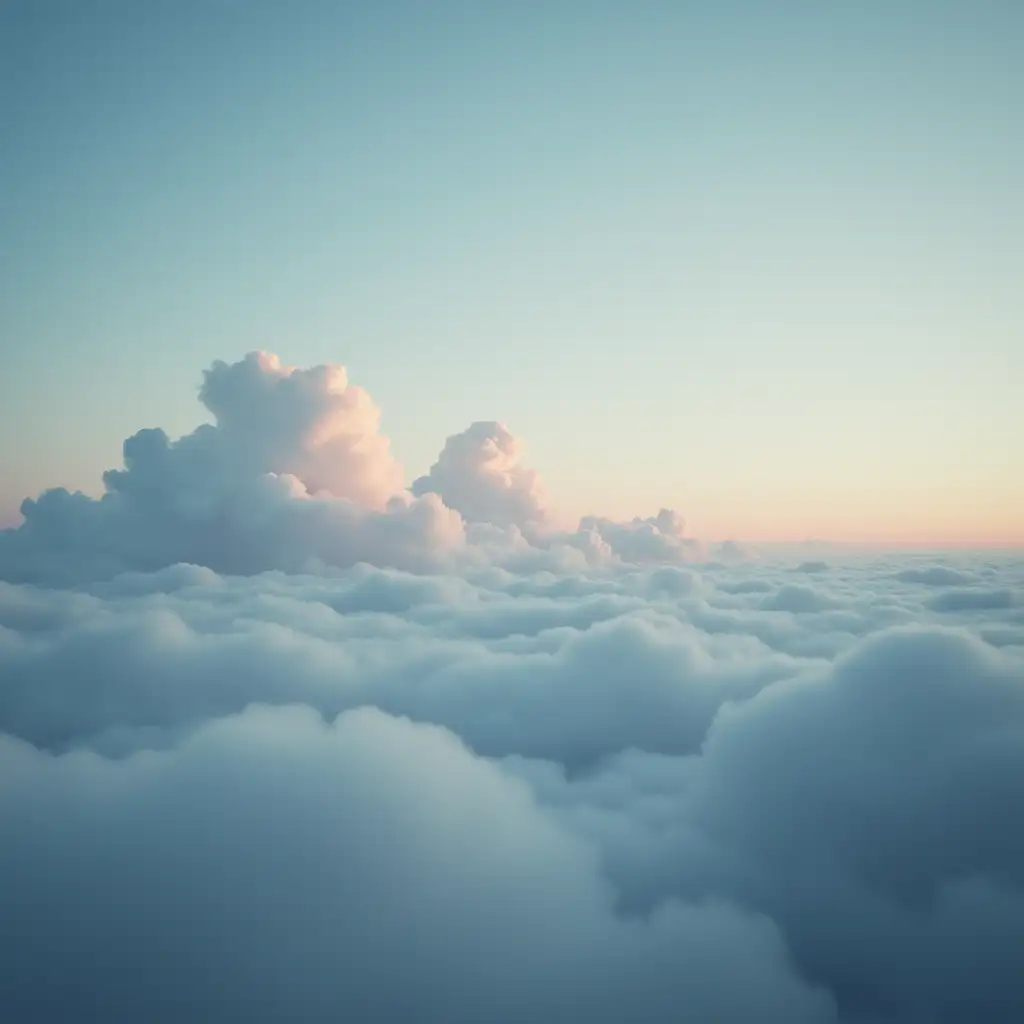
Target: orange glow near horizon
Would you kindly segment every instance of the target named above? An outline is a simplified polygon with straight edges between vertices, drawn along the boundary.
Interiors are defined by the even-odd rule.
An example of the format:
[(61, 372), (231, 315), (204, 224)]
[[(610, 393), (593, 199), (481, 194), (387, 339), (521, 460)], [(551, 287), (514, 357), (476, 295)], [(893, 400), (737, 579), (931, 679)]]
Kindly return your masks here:
[(643, 502), (636, 493), (623, 496), (605, 513), (614, 518), (631, 518), (634, 514), (652, 515), (660, 505), (675, 506), (685, 515), (691, 536), (710, 541), (733, 539), (755, 543), (800, 543), (809, 539), (853, 545), (918, 548), (1024, 548), (1024, 493), (1007, 488), (1001, 493), (915, 493), (870, 495), (866, 493), (778, 495), (772, 497), (736, 494), (691, 494), (688, 501)]

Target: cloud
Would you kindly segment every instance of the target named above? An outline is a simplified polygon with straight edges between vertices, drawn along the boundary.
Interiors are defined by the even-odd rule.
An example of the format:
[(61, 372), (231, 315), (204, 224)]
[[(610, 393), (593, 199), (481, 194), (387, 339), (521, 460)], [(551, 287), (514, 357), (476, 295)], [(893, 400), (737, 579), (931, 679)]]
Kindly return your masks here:
[(870, 637), (820, 675), (773, 685), (720, 711), (697, 758), (674, 758), (627, 750), (590, 777), (574, 780), (563, 772), (519, 764), (516, 769), (576, 830), (600, 845), (624, 906), (641, 913), (671, 894), (684, 899), (714, 890), (779, 922), (805, 975), (827, 983), (839, 1002), (841, 1020), (1013, 1021), (1024, 1012), (1024, 987), (1018, 969), (1024, 949), (1024, 817), (1016, 794), (1024, 767), (1024, 659), (1002, 655), (966, 632), (921, 628), (889, 631)]
[[(703, 553), (699, 542), (686, 536), (684, 519), (674, 510), (662, 508), (656, 516), (621, 522), (597, 516), (583, 516), (574, 532), (559, 531), (546, 507), (546, 494), (537, 472), (523, 464), (524, 447), (501, 422), (477, 422), (461, 433), (448, 438), (442, 452), (428, 475), (418, 478), (411, 487), (415, 495), (437, 494), (449, 508), (457, 510), (467, 522), (506, 529), (532, 551), (582, 552), (585, 562), (598, 563), (614, 559), (635, 564), (690, 562)], [(726, 550), (733, 557), (741, 551), (734, 541)], [(486, 541), (488, 534), (478, 532), (474, 536)], [(501, 535), (500, 542), (508, 543), (508, 535)], [(517, 567), (525, 567), (522, 555)]]
[(828, 563), (818, 560), (813, 560), (800, 563), (795, 571), (807, 574), (819, 574), (827, 572), (830, 569)]
[(411, 489), (416, 496), (435, 492), (449, 508), (457, 510), (467, 522), (492, 524), (501, 527), (528, 527), (541, 524), (545, 518), (546, 496), (537, 472), (522, 465), (523, 446), (502, 423), (477, 421), (464, 431), (448, 438), (430, 473), (415, 480)]
[[(348, 383), (345, 367), (321, 365), (307, 370), (282, 365), (277, 356), (256, 351), (233, 365), (218, 360), (205, 373), (199, 399), (216, 418), (217, 430), (200, 456), (215, 461), (218, 474), (238, 474), (243, 480), (265, 473), (297, 477), (311, 496), (323, 493), (380, 510), (402, 490), (402, 470), (390, 454), (388, 440), (379, 433), (380, 412), (366, 391)], [(113, 490), (160, 481), (114, 471), (107, 485)]]
[[(871, 638), (838, 662), (828, 678), (769, 689), (719, 718), (708, 737), (692, 812), (711, 835), (740, 853), (729, 885), (784, 925), (799, 959), (812, 976), (829, 976), (842, 1004), (869, 1017), (901, 1006), (932, 1019), (1011, 1020), (1024, 1010), (1024, 989), (1012, 964), (1024, 953), (1024, 821), (1015, 792), (1024, 767), (1024, 664), (963, 633), (919, 629), (888, 632)], [(982, 977), (966, 966), (980, 956), (986, 961)]]
[(500, 423), (480, 422), (448, 439), (431, 472), (404, 490), (403, 474), (379, 428), (380, 414), (367, 392), (349, 383), (343, 366), (323, 365), (306, 370), (283, 365), (275, 355), (255, 351), (233, 365), (218, 361), (205, 373), (200, 398), (215, 420), (174, 441), (158, 428), (141, 429), (123, 443), (123, 467), (103, 474), (104, 494), (98, 499), (57, 487), (22, 503), (23, 524), (0, 532), (0, 579), (63, 586), (190, 562), (224, 573), (246, 575), (275, 569), (291, 573), (343, 569), (361, 562), (424, 573), (471, 564), (499, 564), (517, 571), (557, 570), (610, 562), (679, 562), (696, 554), (700, 545), (683, 535), (681, 517), (671, 511), (625, 523), (587, 516), (576, 531), (560, 531), (545, 506), (544, 490), (536, 471), (522, 464), (523, 445)]
[(602, 517), (588, 516), (581, 519), (577, 536), (581, 538), (590, 537), (595, 545), (603, 544), (623, 561), (641, 564), (663, 562), (685, 562), (697, 560), (704, 553), (700, 543), (685, 534), (685, 523), (681, 515), (672, 509), (661, 509), (656, 516), (647, 518), (636, 517), (628, 522), (617, 522)]
[(758, 557), (755, 550), (733, 539), (727, 539), (714, 547), (714, 557), (728, 563), (733, 563), (755, 561)]
[[(67, 591), (3, 584), (0, 597), (0, 815), (20, 825), (0, 837), (0, 896), (23, 970), (3, 977), (6, 1017), (59, 1016), (72, 1004), (93, 1015), (157, 1018), (159, 1005), (178, 1016), (310, 1018), (331, 1014), (422, 1019), (564, 1019), (568, 1003), (587, 1020), (749, 1019), (1013, 1021), (1024, 1007), (1018, 964), (1024, 945), (1024, 824), (1016, 792), (1024, 767), (1024, 651), (993, 647), (972, 631), (973, 609), (958, 626), (889, 627), (878, 606), (906, 607), (917, 621), (930, 613), (889, 568), (832, 567), (833, 608), (781, 620), (741, 573), (721, 566), (706, 580), (688, 568), (611, 566), (564, 575), (477, 568), (464, 575), (415, 575), (361, 565), (333, 575), (222, 577), (203, 567), (176, 566)], [(836, 657), (817, 642), (837, 615), (849, 625)], [(787, 594), (787, 566), (760, 563), (757, 576)], [(61, 986), (35, 985), (40, 964), (61, 963)], [(995, 573), (1012, 590), (1022, 573), (1010, 562)], [(984, 954), (985, 972), (964, 967)]]
[(575, 530), (557, 526), (517, 440), (498, 424), (479, 424), (449, 440), (429, 474), (404, 491), (372, 404), (335, 366), (293, 371), (266, 355), (210, 370), (201, 394), (215, 421), (174, 442), (157, 429), (133, 435), (100, 500), (55, 489), (28, 503), (22, 527), (0, 534), (0, 822), (0, 1019), (155, 1020), (651, 1021), (1011, 1022), (1024, 1017), (1024, 810), (1018, 795), (1024, 772), (1024, 562), (1003, 555), (922, 566), (916, 557), (865, 558), (830, 548), (828, 565), (766, 555), (749, 561), (727, 546), (710, 563), (673, 510), (624, 522), (586, 515)]
[[(0, 838), (0, 877), (19, 883), (4, 887), (5, 926), (0, 942), (0, 1005), (9, 1019), (108, 1019), (557, 1021), (571, 1014), (590, 1021), (705, 1019), (744, 1021), (760, 1014), (800, 1022), (834, 1020), (832, 999), (796, 977), (777, 929), (764, 917), (746, 914), (722, 900), (668, 901), (644, 919), (618, 915), (592, 850), (539, 809), (525, 786), (469, 753), (451, 734), (368, 710), (352, 712), (327, 725), (303, 709), (257, 710), (205, 726), (172, 751), (108, 762), (84, 752), (55, 759), (15, 741), (0, 738), (0, 811), (23, 825)], [(45, 963), (50, 982), (42, 985), (36, 969)]]
[(245, 574), (276, 568), (294, 572), (319, 565), (346, 566), (362, 560), (420, 570), (441, 564), (465, 542), (462, 520), (433, 496), (416, 499), (400, 491), (401, 473), (378, 429), (379, 414), (366, 392), (348, 384), (343, 367), (320, 366), (306, 371), (283, 366), (275, 356), (255, 352), (233, 366), (219, 362), (206, 372), (200, 397), (216, 420), (173, 442), (159, 429), (141, 430), (124, 442), (124, 469), (104, 473), (105, 494), (98, 500), (57, 488), (23, 504), (24, 524), (0, 534), (0, 578), (61, 584), (107, 577), (128, 570), (152, 570), (179, 562), (194, 562), (222, 572)]
[(1018, 603), (1017, 594), (1009, 588), (986, 589), (982, 588), (962, 588), (945, 591), (933, 597), (930, 602), (930, 607), (939, 612), (981, 611), (1013, 608)]
[[(444, 579), (419, 578), (361, 568), (329, 580), (206, 580), (201, 571), (182, 568), (147, 578), (131, 576), (100, 588), (101, 597), (79, 597), (75, 613), (57, 630), (40, 628), (37, 591), (0, 588), (0, 625), (17, 626), (28, 634), (0, 647), (0, 728), (45, 749), (60, 751), (84, 743), (111, 753), (174, 740), (181, 731), (211, 717), (241, 712), (252, 702), (282, 706), (299, 700), (327, 717), (368, 704), (452, 729), (479, 753), (494, 756), (522, 754), (586, 767), (630, 744), (653, 752), (695, 753), (721, 704), (801, 672), (802, 663), (754, 641), (742, 644), (683, 627), (667, 607), (647, 608), (647, 599), (620, 587), (617, 593), (552, 598), (509, 595)], [(661, 567), (627, 586), (665, 603), (695, 592), (691, 574)], [(73, 694), (64, 693), (68, 677), (76, 679)]]
[(791, 584), (787, 584), (763, 600), (762, 607), (769, 610), (790, 612), (798, 614), (819, 612), (837, 607), (837, 603), (827, 596), (809, 587)]
[(921, 568), (909, 568), (896, 573), (895, 577), (902, 582), (909, 583), (916, 583), (928, 586), (959, 586), (971, 583), (970, 576), (945, 566), (929, 566)]

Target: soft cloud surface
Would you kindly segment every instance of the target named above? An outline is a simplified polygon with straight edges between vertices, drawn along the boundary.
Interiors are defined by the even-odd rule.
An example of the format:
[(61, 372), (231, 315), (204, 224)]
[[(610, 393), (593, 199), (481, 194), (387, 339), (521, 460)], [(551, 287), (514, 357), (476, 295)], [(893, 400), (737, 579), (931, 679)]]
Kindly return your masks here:
[(803, 564), (729, 544), (707, 562), (673, 511), (624, 523), (588, 516), (575, 531), (558, 531), (518, 441), (500, 424), (482, 423), (449, 440), (430, 473), (404, 492), (372, 402), (335, 367), (293, 371), (266, 354), (209, 370), (201, 395), (216, 421), (177, 441), (147, 430), (125, 442), (125, 468), (109, 473), (101, 500), (54, 490), (25, 505), (25, 523), (0, 543), (0, 1020), (556, 1022), (1016, 1022), (1024, 1018), (1024, 563), (1012, 557), (843, 557)]

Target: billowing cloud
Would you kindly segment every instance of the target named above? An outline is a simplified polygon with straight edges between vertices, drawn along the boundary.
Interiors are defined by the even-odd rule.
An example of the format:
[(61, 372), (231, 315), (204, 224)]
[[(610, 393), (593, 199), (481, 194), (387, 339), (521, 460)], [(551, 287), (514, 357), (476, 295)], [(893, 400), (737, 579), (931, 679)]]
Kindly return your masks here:
[[(1016, 791), (1024, 768), (1024, 647), (993, 647), (971, 629), (975, 609), (957, 627), (887, 569), (832, 568), (830, 607), (795, 617), (788, 609), (792, 570), (766, 563), (707, 573), (671, 567), (521, 575), (481, 568), (463, 576), (406, 574), (360, 566), (335, 575), (221, 577), (207, 568), (177, 566), (68, 591), (4, 584), (0, 592), (0, 815), (20, 826), (0, 833), (0, 876), (10, 948), (0, 957), (4, 1015), (19, 1019), (82, 1013), (109, 1017), (216, 1016), (221, 1019), (356, 1018), (560, 1020), (571, 1010), (588, 1020), (759, 1019), (868, 1021), (1018, 1019), (1024, 1004), (1018, 964), (1024, 949), (1024, 821)], [(1014, 608), (989, 610), (985, 628), (1012, 631)], [(60, 985), (36, 984), (42, 964), (60, 966)], [(997, 576), (1013, 590), (1024, 574), (1010, 563)]]
[[(204, 726), (170, 752), (106, 762), (85, 751), (55, 759), (10, 739), (0, 738), (0, 812), (24, 825), (0, 838), (0, 877), (18, 884), (4, 887), (4, 927), (0, 941), (0, 1005), (7, 1019), (125, 1019), (505, 1021), (667, 1021), (679, 1018), (745, 1021), (762, 1014), (795, 1022), (834, 1021), (833, 999), (796, 976), (778, 930), (765, 916), (747, 914), (724, 900), (668, 901), (650, 916), (619, 915), (592, 848), (539, 809), (525, 784), (471, 755), (452, 735), (366, 708), (326, 725), (306, 709), (251, 712)], [(46, 963), (45, 985), (32, 967)]]
[(578, 536), (593, 538), (595, 543), (602, 543), (623, 561), (635, 563), (684, 562), (696, 560), (703, 552), (699, 541), (686, 535), (684, 519), (673, 509), (661, 509), (656, 516), (647, 518), (636, 517), (628, 522), (619, 522), (600, 517), (588, 516), (581, 519)]
[(501, 422), (477, 422), (461, 433), (448, 438), (440, 456), (428, 475), (418, 478), (411, 487), (414, 495), (436, 494), (469, 523), (512, 529), (515, 536), (534, 550), (581, 552), (586, 563), (603, 563), (611, 559), (636, 564), (692, 562), (704, 552), (699, 542), (686, 535), (684, 519), (675, 510), (663, 509), (655, 516), (623, 522), (597, 516), (584, 516), (573, 533), (556, 529), (546, 506), (546, 494), (537, 472), (523, 463), (524, 447)]
[(712, 729), (702, 757), (703, 769), (692, 793), (693, 815), (709, 836), (741, 854), (728, 868), (728, 888), (780, 921), (811, 977), (827, 976), (852, 1018), (913, 1020), (912, 1011), (930, 1020), (1012, 1020), (1024, 1013), (1024, 989), (1017, 966), (1024, 955), (1024, 819), (1019, 800), (1019, 781), (1024, 775), (1024, 661), (1003, 655), (964, 633), (921, 629), (889, 632), (871, 638), (839, 661), (827, 677), (770, 689), (721, 715)]
[(585, 516), (576, 531), (555, 527), (517, 441), (493, 423), (451, 438), (428, 476), (404, 492), (371, 402), (332, 367), (295, 372), (264, 355), (211, 369), (201, 394), (216, 421), (174, 442), (158, 430), (136, 433), (99, 501), (56, 489), (26, 504), (26, 522), (0, 541), (0, 1019), (558, 1022), (780, 1021), (864, 1024), (1016, 1022), (1024, 1018), (1024, 629), (1024, 563), (1005, 556), (945, 562), (829, 555), (829, 564), (723, 556), (694, 566), (702, 551), (672, 510), (625, 523)]
[[(380, 510), (402, 490), (402, 470), (390, 454), (388, 439), (379, 433), (380, 413), (365, 389), (349, 384), (344, 366), (322, 365), (306, 370), (282, 365), (277, 356), (258, 351), (231, 365), (218, 360), (205, 374), (199, 398), (216, 419), (216, 431), (198, 456), (214, 462), (217, 473), (247, 479), (266, 473), (298, 478), (309, 495), (327, 494)], [(133, 479), (126, 445), (127, 474), (109, 473), (107, 483), (113, 491), (136, 482), (144, 486), (153, 478)]]
[(345, 568), (360, 562), (420, 572), (471, 564), (500, 564), (516, 570), (561, 569), (610, 562), (678, 562), (694, 556), (700, 545), (683, 534), (681, 517), (670, 511), (624, 524), (587, 516), (574, 533), (553, 526), (538, 473), (522, 463), (523, 445), (501, 423), (481, 422), (448, 439), (432, 470), (405, 491), (402, 472), (379, 428), (380, 414), (367, 392), (349, 383), (344, 367), (323, 365), (306, 370), (286, 366), (274, 355), (256, 351), (235, 364), (216, 362), (205, 374), (199, 397), (215, 420), (174, 441), (159, 428), (144, 428), (123, 442), (124, 467), (103, 474), (105, 492), (99, 500), (57, 487), (22, 503), (23, 525), (0, 532), (0, 579), (61, 585), (107, 578), (128, 571), (150, 571), (186, 561), (231, 574), (251, 574), (274, 569), (292, 573)]
[(501, 422), (476, 422), (464, 431), (448, 438), (429, 474), (413, 481), (412, 492), (417, 495), (436, 493), (448, 507), (458, 511), (467, 522), (487, 523), (500, 527), (538, 527), (545, 519), (546, 496), (537, 471), (522, 465), (523, 446)]
[(432, 495), (418, 500), (401, 491), (401, 473), (378, 429), (379, 413), (364, 390), (348, 385), (343, 367), (320, 366), (306, 371), (284, 366), (275, 356), (255, 352), (232, 366), (219, 362), (206, 372), (200, 397), (216, 420), (173, 442), (159, 429), (143, 429), (124, 442), (124, 468), (104, 473), (105, 494), (98, 500), (57, 488), (23, 504), (24, 524), (0, 534), (0, 578), (59, 583), (112, 576), (129, 569), (150, 570), (185, 561), (224, 572), (246, 574), (275, 568), (295, 573), (319, 565), (346, 566), (362, 560), (420, 570), (440, 564), (464, 541), (462, 520)]

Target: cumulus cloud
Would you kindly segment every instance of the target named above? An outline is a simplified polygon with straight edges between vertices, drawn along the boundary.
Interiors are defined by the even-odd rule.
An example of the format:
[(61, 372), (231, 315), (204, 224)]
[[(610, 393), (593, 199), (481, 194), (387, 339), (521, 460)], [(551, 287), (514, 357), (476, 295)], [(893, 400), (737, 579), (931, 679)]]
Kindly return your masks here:
[[(537, 472), (523, 463), (524, 447), (500, 422), (477, 422), (461, 433), (448, 438), (440, 456), (428, 475), (418, 478), (411, 487), (414, 495), (437, 494), (447, 506), (458, 511), (468, 523), (513, 529), (512, 537), (534, 551), (580, 552), (587, 563), (600, 563), (612, 559), (635, 564), (693, 562), (704, 551), (698, 541), (686, 535), (684, 519), (676, 511), (662, 508), (656, 516), (623, 522), (597, 516), (583, 516), (574, 532), (557, 530), (546, 507), (546, 494)], [(734, 557), (742, 549), (733, 541), (724, 550)], [(517, 565), (524, 566), (522, 551)], [(507, 533), (500, 541), (509, 544)], [(489, 535), (476, 533), (483, 540)]]
[(501, 527), (516, 526), (522, 528), (541, 524), (545, 518), (546, 496), (537, 471), (522, 465), (523, 446), (501, 422), (476, 422), (464, 431), (448, 438), (430, 473), (413, 481), (412, 492), (417, 495), (432, 493), (439, 495), (445, 505), (459, 512), (467, 522), (488, 523)]
[(216, 421), (174, 442), (158, 430), (136, 433), (98, 500), (56, 489), (27, 504), (25, 524), (0, 536), (0, 1019), (9, 1020), (379, 1020), (495, 1022), (841, 1021), (857, 1024), (1016, 1022), (1024, 1018), (1024, 646), (1021, 560), (856, 559), (831, 550), (829, 564), (745, 556), (727, 545), (708, 563), (674, 511), (624, 522), (585, 516), (575, 531), (555, 526), (519, 443), (498, 424), (479, 424), (449, 440), (430, 473), (405, 492), (371, 402), (335, 368), (292, 370), (266, 355), (212, 368), (200, 395)]
[(600, 517), (588, 516), (581, 519), (577, 536), (591, 538), (594, 544), (603, 544), (624, 561), (638, 563), (695, 561), (704, 553), (699, 541), (686, 535), (685, 522), (680, 514), (671, 509), (661, 509), (656, 516), (646, 518), (636, 517), (628, 522), (619, 522)]
[[(365, 389), (349, 384), (344, 366), (322, 365), (306, 370), (282, 365), (276, 355), (257, 352), (232, 365), (219, 360), (205, 373), (199, 399), (216, 418), (217, 433), (211, 437), (205, 456), (215, 461), (218, 474), (235, 473), (245, 479), (265, 473), (297, 477), (310, 495), (324, 493), (382, 510), (389, 499), (402, 490), (402, 470), (390, 454), (388, 439), (379, 433), (380, 413)], [(136, 481), (144, 486), (148, 479), (115, 472), (109, 475), (108, 484), (115, 491)]]
[(320, 366), (306, 371), (284, 366), (275, 356), (255, 352), (236, 364), (215, 363), (206, 373), (200, 397), (216, 420), (173, 442), (161, 429), (142, 429), (123, 443), (124, 468), (104, 473), (105, 494), (98, 500), (57, 488), (22, 503), (23, 525), (0, 534), (0, 578), (61, 584), (111, 576), (129, 569), (151, 570), (179, 562), (192, 562), (230, 573), (252, 573), (274, 568), (294, 572), (316, 565), (345, 566), (363, 560), (421, 570), (441, 563), (464, 543), (462, 519), (433, 496), (416, 499), (401, 490), (401, 473), (378, 429), (379, 413), (364, 390), (349, 385), (343, 367)]
[(448, 440), (431, 471), (404, 490), (403, 474), (379, 428), (380, 414), (367, 392), (349, 383), (344, 366), (322, 365), (306, 370), (283, 365), (275, 355), (255, 351), (233, 365), (218, 361), (205, 374), (199, 397), (215, 420), (174, 441), (160, 428), (141, 429), (123, 443), (123, 468), (106, 471), (101, 499), (56, 487), (22, 503), (23, 525), (0, 532), (0, 578), (59, 586), (106, 578), (128, 571), (151, 571), (185, 561), (226, 573), (249, 574), (275, 569), (290, 573), (345, 568), (360, 562), (421, 572), (472, 564), (500, 564), (516, 570), (562, 569), (612, 562), (680, 562), (700, 550), (695, 540), (684, 536), (681, 517), (671, 511), (625, 523), (587, 516), (573, 533), (555, 528), (537, 472), (522, 463), (523, 445), (499, 422), (478, 422)]

